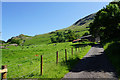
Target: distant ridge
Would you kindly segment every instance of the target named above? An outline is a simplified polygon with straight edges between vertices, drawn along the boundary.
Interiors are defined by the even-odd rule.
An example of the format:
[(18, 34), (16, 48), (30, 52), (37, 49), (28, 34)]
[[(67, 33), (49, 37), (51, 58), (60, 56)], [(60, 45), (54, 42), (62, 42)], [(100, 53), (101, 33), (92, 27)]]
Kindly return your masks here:
[(78, 20), (78, 21), (73, 24), (75, 26), (80, 26), (85, 24), (91, 20), (93, 20), (96, 14), (97, 13), (92, 13), (94, 14), (91, 14), (83, 18)]

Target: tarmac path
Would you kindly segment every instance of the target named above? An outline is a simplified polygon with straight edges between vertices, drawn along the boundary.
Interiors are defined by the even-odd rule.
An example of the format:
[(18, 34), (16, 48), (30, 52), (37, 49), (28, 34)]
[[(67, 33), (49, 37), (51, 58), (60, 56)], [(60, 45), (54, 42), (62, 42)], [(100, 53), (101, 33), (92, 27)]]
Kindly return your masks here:
[(84, 55), (84, 58), (78, 61), (78, 62), (70, 72), (65, 75), (64, 78), (60, 79), (63, 80), (118, 80), (118, 78), (114, 68), (107, 58), (105, 54), (104, 55), (104, 50), (99, 44), (94, 46), (93, 46), (86, 55), (85, 57)]

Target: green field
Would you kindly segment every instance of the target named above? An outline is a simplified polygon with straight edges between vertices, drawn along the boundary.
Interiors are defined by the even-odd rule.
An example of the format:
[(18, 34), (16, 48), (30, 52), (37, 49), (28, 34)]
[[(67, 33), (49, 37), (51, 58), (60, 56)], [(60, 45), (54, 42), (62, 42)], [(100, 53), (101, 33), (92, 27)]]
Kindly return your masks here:
[[(76, 44), (80, 44), (78, 43), (66, 42), (65, 43), (61, 43), (45, 44), (38, 45), (22, 46), (8, 46), (9, 49), (2, 49), (2, 65), (7, 65), (8, 67), (8, 73), (7, 77), (10, 78), (60, 78), (64, 77), (65, 74), (69, 72), (69, 71), (77, 61), (79, 59), (83, 58), (89, 50), (92, 47), (88, 45), (87, 46), (83, 45), (84, 43), (80, 43), (83, 46), (76, 46)], [(43, 55), (43, 74), (41, 77), (40, 72), (40, 62), (41, 60), (40, 55)], [(59, 62), (57, 66), (56, 64), (56, 51), (58, 51), (59, 55)], [(67, 56), (68, 60), (66, 64), (65, 59), (65, 49), (67, 49)], [(74, 55), (72, 57), (71, 50), (72, 46), (73, 48)], [(79, 47), (79, 49), (77, 53), (76, 52), (75, 47)], [(36, 56), (37, 55), (39, 56)]]

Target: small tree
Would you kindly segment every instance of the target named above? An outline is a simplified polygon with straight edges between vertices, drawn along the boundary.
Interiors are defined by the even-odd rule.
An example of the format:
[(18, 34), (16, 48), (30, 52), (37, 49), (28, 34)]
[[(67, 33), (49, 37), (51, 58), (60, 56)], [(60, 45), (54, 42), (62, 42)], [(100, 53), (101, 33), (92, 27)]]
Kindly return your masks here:
[(56, 38), (52, 37), (51, 40), (52, 43), (56, 43)]

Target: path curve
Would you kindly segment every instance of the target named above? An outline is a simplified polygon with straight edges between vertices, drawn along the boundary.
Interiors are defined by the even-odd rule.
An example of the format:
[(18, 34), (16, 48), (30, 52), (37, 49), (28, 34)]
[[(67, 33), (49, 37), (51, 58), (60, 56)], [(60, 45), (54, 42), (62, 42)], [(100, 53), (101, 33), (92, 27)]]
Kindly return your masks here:
[(79, 79), (82, 78), (89, 78), (91, 80), (94, 78), (95, 78), (95, 80), (99, 79), (98, 80), (102, 79), (101, 80), (103, 79), (108, 80), (108, 79), (113, 80), (118, 80), (118, 77), (117, 76), (114, 68), (108, 60), (105, 54), (104, 55), (104, 50), (99, 44), (97, 45), (96, 45), (92, 47), (84, 58), (78, 61), (78, 62), (70, 72), (65, 75), (63, 79), (60, 80), (70, 80), (72, 77), (72, 79), (75, 78)]

